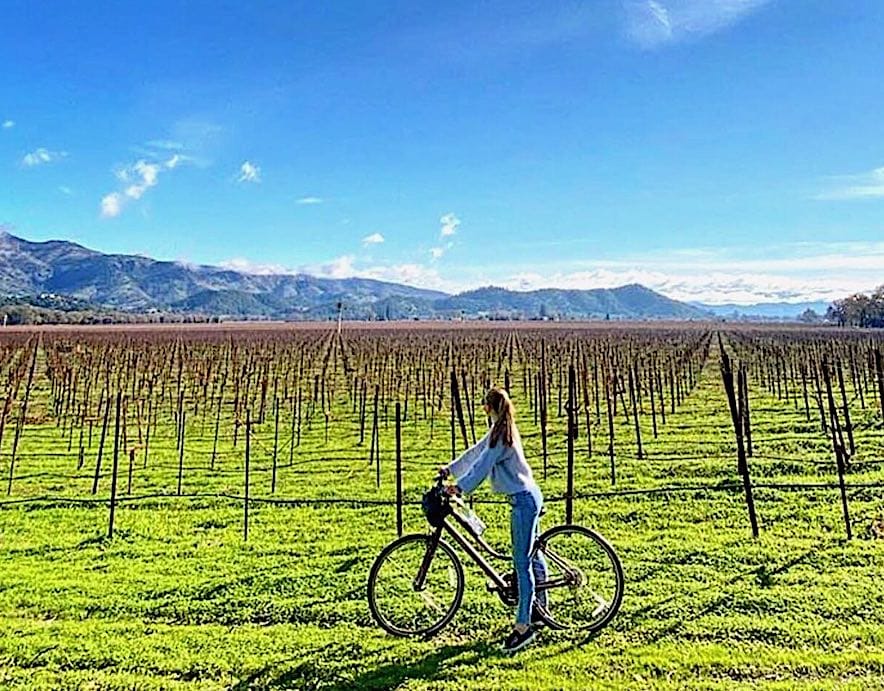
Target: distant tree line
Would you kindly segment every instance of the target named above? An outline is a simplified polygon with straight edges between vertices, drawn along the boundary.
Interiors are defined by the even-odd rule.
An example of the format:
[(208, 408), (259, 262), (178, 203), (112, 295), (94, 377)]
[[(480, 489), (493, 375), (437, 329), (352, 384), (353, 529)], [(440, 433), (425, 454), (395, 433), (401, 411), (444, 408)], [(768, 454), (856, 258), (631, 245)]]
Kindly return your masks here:
[(835, 322), (840, 326), (856, 326), (862, 328), (884, 328), (884, 285), (880, 285), (869, 295), (858, 293), (834, 302), (828, 309), (826, 317), (829, 321)]
[(159, 323), (221, 323), (221, 317), (196, 314), (170, 313), (140, 313), (116, 311), (74, 310), (55, 310), (23, 305), (0, 306), (0, 326), (69, 324), (78, 325)]
[(105, 308), (68, 296), (49, 294), (43, 294), (34, 296), (0, 296), (0, 326), (30, 325), (71, 324), (82, 325), (101, 324), (174, 323), (217, 323), (223, 320), (220, 316), (185, 312), (152, 310), (147, 312), (137, 312)]

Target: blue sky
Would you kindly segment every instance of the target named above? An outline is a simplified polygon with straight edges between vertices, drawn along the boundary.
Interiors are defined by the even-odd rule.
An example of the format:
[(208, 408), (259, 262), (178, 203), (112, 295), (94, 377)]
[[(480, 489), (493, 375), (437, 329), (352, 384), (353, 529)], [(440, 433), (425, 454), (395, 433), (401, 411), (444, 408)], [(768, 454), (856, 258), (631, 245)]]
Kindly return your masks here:
[(67, 238), (103, 251), (134, 253), (189, 262), (223, 264), (253, 271), (304, 271), (327, 276), (362, 275), (453, 291), (491, 284), (520, 289), (552, 286), (590, 289), (638, 281), (674, 297), (712, 302), (829, 299), (884, 283), (884, 4), (875, 0), (592, 0), (561, 2), (339, 2), (37, 3), (0, 1), (3, 42), (0, 75), (0, 225), (28, 239)]

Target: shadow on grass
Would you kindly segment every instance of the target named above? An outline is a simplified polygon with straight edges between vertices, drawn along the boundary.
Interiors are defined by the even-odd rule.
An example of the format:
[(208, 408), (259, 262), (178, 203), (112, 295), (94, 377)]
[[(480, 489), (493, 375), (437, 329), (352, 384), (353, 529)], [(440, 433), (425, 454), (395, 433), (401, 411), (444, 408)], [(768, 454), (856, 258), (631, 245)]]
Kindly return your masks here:
[[(253, 673), (232, 687), (233, 691), (245, 691), (252, 688), (269, 689), (309, 689), (320, 688), (338, 691), (353, 689), (385, 689), (397, 687), (411, 678), (429, 681), (438, 680), (449, 675), (458, 667), (476, 662), (479, 658), (502, 654), (487, 642), (475, 642), (461, 645), (446, 645), (413, 660), (384, 664), (373, 669), (367, 669), (351, 676), (344, 673), (346, 661), (353, 661), (356, 656), (370, 657), (384, 651), (366, 651), (350, 646), (329, 645), (313, 652), (312, 659), (294, 658), (288, 663), (298, 662), (293, 667), (285, 668), (287, 663), (275, 663)], [(461, 657), (465, 653), (475, 653)]]
[(562, 648), (556, 650), (554, 654), (558, 656), (566, 654), (587, 645), (592, 642), (604, 633), (606, 633), (607, 626), (600, 630), (592, 632), (584, 635), (565, 632), (555, 634), (559, 636), (566, 636), (571, 639), (570, 644)]
[[(768, 569), (765, 564), (742, 571), (722, 582), (712, 583), (704, 587), (686, 592), (673, 594), (654, 603), (650, 603), (626, 616), (621, 617), (618, 628), (633, 629), (645, 623), (656, 620), (662, 622), (671, 619), (668, 625), (654, 631), (647, 637), (648, 641), (655, 642), (677, 633), (683, 627), (685, 618), (689, 616), (691, 620), (696, 620), (726, 605), (732, 597), (732, 593), (726, 593), (703, 603), (702, 595), (712, 590), (732, 585), (753, 576), (758, 587), (765, 588), (770, 586), (774, 578), (803, 563), (814, 554), (818, 552), (821, 546), (816, 546), (772, 569)], [(677, 617), (664, 616), (660, 618), (657, 612), (666, 606), (684, 599), (690, 601), (687, 612), (680, 610)]]

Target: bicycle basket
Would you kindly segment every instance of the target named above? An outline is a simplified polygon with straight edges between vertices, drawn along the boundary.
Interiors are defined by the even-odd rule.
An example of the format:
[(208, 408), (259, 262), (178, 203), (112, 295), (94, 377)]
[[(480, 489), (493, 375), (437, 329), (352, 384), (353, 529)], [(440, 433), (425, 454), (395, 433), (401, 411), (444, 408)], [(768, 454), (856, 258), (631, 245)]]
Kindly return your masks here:
[(450, 506), (443, 499), (435, 488), (424, 493), (422, 500), (422, 509), (429, 523), (434, 527), (440, 527), (445, 518), (451, 511)]

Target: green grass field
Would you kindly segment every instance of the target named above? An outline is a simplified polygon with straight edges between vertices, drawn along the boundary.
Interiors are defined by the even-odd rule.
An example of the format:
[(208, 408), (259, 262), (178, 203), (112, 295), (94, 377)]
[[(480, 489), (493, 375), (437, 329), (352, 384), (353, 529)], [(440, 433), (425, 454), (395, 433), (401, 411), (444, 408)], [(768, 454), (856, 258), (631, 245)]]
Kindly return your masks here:
[[(513, 614), (484, 589), (484, 576), (469, 566), (465, 602), (451, 626), (430, 641), (401, 640), (386, 635), (371, 621), (365, 597), (366, 575), (377, 552), (396, 536), (393, 506), (254, 503), (247, 543), (242, 536), (243, 506), (236, 499), (170, 496), (127, 501), (127, 458), (121, 458), (121, 502), (116, 515), (116, 536), (107, 540), (107, 504), (79, 504), (66, 499), (90, 499), (96, 440), (80, 472), (62, 434), (46, 416), (47, 384), (39, 375), (10, 500), (49, 497), (45, 500), (4, 504), (0, 512), (0, 687), (26, 689), (295, 688), (514, 689), (661, 688), (884, 688), (884, 543), (876, 526), (883, 515), (879, 489), (859, 486), (884, 480), (882, 465), (861, 463), (884, 458), (884, 431), (872, 408), (854, 410), (859, 454), (848, 481), (855, 539), (846, 541), (838, 490), (759, 487), (755, 492), (762, 534), (753, 540), (741, 489), (708, 489), (580, 498), (575, 504), (575, 521), (598, 529), (617, 547), (626, 573), (623, 608), (610, 627), (588, 640), (563, 632), (543, 632), (536, 644), (512, 658), (497, 651)], [(647, 417), (642, 422), (648, 458), (637, 460), (629, 423), (617, 419), (618, 482), (614, 490), (738, 483), (733, 436), (715, 353), (694, 390), (653, 441)], [(326, 445), (322, 424), (315, 419), (288, 467), (287, 447), (281, 453), (277, 498), (393, 499), (392, 424), (382, 430), (382, 486), (378, 489), (353, 419), (336, 419)], [(757, 459), (750, 461), (756, 483), (834, 483), (837, 478), (829, 441), (801, 407), (772, 398), (754, 384), (751, 390)], [(183, 493), (243, 493), (242, 441), (235, 450), (227, 438), (215, 471), (206, 468), (211, 441), (196, 417), (189, 420)], [(431, 445), (427, 425), (408, 420), (403, 427), (406, 500), (416, 502), (438, 464), (449, 460), (448, 420), (440, 415)], [(174, 494), (177, 471), (173, 424), (167, 419), (145, 470), (137, 457), (131, 496)], [(597, 452), (587, 460), (583, 437), (578, 442), (576, 485), (581, 493), (611, 491), (603, 426), (597, 426)], [(564, 422), (555, 418), (552, 463), (542, 487), (550, 501), (545, 528), (564, 520)], [(273, 430), (266, 423), (256, 432), (250, 494), (258, 499), (270, 497), (269, 457)], [(496, 503), (478, 504), (492, 542), (507, 550), (508, 507)], [(540, 478), (539, 437), (527, 407), (516, 392), (528, 457)], [(406, 533), (426, 530), (419, 508), (411, 504), (405, 510)], [(106, 454), (98, 497), (108, 497), (110, 456)], [(4, 438), (0, 468), (6, 478), (10, 442)], [(494, 499), (484, 485), (477, 497)]]

